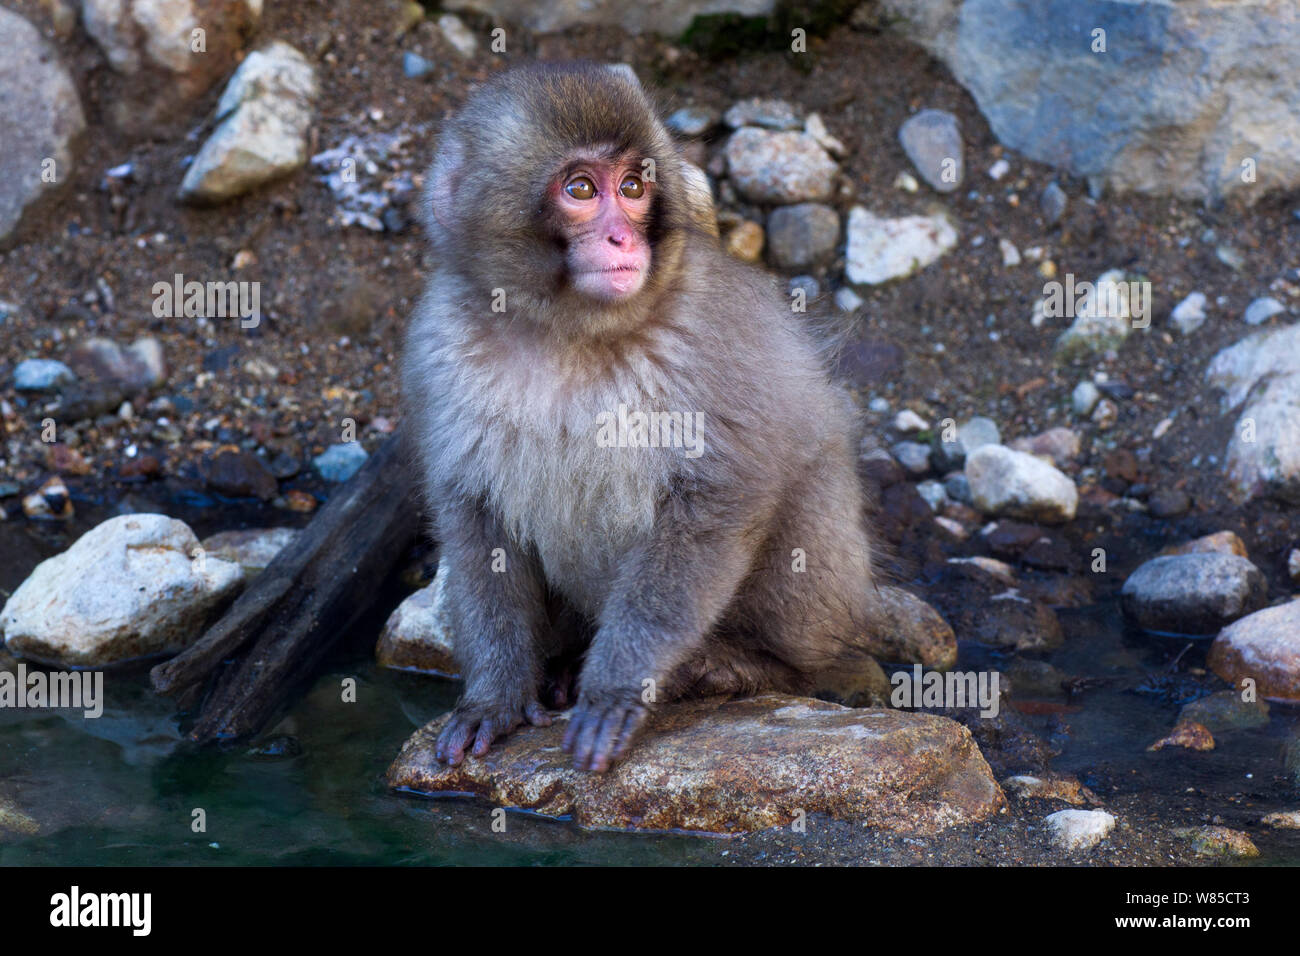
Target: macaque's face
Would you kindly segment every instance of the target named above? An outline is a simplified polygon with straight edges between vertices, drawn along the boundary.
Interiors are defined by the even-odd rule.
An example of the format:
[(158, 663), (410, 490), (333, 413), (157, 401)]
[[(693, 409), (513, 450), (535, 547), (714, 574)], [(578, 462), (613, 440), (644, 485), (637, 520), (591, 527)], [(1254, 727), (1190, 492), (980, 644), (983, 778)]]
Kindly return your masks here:
[(618, 302), (631, 298), (643, 287), (650, 267), (651, 249), (645, 233), (651, 210), (653, 184), (642, 178), (639, 167), (630, 160), (580, 159), (567, 166), (554, 182), (550, 194), (567, 245), (566, 260), (573, 287), (580, 293), (603, 302)]

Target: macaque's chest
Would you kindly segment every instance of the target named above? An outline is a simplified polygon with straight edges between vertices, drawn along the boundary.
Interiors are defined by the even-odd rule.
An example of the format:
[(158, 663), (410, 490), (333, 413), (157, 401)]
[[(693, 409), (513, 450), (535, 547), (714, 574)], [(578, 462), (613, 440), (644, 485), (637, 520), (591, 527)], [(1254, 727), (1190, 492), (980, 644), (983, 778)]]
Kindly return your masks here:
[(497, 361), (462, 367), (456, 427), (473, 437), (460, 464), (462, 474), (485, 497), (518, 543), (536, 548), (549, 582), (590, 614), (596, 614), (613, 583), (621, 557), (651, 533), (658, 504), (693, 437), (669, 417), (660, 383), (652, 374), (638, 375), (634, 366), (624, 364), (620, 374), (600, 374), (588, 368), (567, 368), (540, 356), (523, 363), (504, 356)]

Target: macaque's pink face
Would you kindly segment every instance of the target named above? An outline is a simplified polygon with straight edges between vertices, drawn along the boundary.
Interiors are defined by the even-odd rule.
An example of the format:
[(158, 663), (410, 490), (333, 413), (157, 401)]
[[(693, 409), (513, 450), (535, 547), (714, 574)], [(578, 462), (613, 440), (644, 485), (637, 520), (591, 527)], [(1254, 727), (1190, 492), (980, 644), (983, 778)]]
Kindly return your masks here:
[(559, 214), (565, 236), (568, 241), (567, 262), (574, 288), (581, 293), (602, 302), (618, 302), (632, 297), (643, 287), (650, 266), (651, 250), (644, 231), (650, 214), (652, 184), (643, 179), (637, 166), (627, 161), (580, 160), (565, 171), (552, 188), (552, 199)]

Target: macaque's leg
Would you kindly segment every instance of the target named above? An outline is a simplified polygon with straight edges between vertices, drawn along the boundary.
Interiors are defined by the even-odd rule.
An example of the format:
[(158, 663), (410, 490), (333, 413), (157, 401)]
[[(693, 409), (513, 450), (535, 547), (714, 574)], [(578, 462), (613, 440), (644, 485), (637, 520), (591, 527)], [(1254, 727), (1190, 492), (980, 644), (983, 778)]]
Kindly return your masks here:
[(580, 679), (578, 702), (565, 734), (564, 748), (573, 754), (575, 767), (603, 771), (623, 753), (648, 714), (647, 704), (680, 696), (682, 689), (666, 686), (680, 665), (699, 653), (709, 632), (732, 599), (747, 570), (754, 545), (745, 535), (747, 512), (728, 501), (710, 501), (707, 507), (689, 495), (673, 497), (665, 504), (647, 541), (625, 557), (600, 618)]
[(542, 579), (534, 557), (521, 550), (504, 531), (499, 522), (477, 503), (444, 497), (439, 514), (439, 536), (442, 542), (442, 559), (451, 569), (446, 586), (455, 644), (455, 652), (465, 678), (465, 691), (437, 740), (436, 759), (455, 765), (461, 762), (468, 747), (475, 756), (483, 756), (493, 741), (524, 722), (543, 727), (551, 721), (538, 699), (542, 656), (540, 642), (548, 625)]

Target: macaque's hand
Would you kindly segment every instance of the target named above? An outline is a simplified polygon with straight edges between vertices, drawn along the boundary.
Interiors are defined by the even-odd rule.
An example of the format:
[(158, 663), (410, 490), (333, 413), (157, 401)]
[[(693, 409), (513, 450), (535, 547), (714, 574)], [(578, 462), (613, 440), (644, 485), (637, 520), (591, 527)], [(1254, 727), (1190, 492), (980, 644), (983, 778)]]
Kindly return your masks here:
[(580, 693), (563, 741), (563, 750), (573, 754), (574, 766), (578, 769), (604, 773), (615, 760), (622, 756), (649, 713), (641, 702), (639, 691), (605, 693)]
[(481, 757), (487, 753), (492, 742), (525, 722), (535, 726), (549, 726), (552, 718), (535, 698), (522, 706), (507, 702), (483, 702), (462, 700), (457, 705), (440, 734), (436, 745), (435, 758), (454, 767), (462, 762), (467, 746), (473, 755)]

